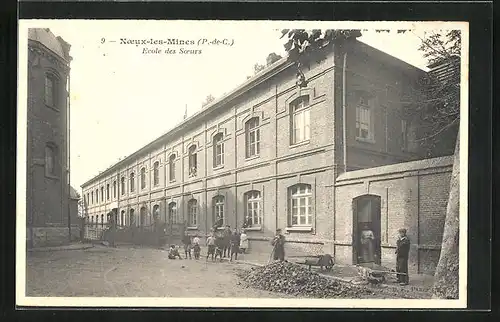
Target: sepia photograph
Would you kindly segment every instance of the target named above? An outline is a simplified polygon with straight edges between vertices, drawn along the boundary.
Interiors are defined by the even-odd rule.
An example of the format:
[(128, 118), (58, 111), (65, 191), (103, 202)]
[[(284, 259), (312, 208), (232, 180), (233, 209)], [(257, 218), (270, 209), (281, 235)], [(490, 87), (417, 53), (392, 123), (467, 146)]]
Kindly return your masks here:
[(467, 274), (468, 24), (464, 22), (391, 22), (245, 21), (19, 20), (16, 290), (17, 306), (138, 307), (205, 307), (441, 308), (461, 308), (467, 305)]

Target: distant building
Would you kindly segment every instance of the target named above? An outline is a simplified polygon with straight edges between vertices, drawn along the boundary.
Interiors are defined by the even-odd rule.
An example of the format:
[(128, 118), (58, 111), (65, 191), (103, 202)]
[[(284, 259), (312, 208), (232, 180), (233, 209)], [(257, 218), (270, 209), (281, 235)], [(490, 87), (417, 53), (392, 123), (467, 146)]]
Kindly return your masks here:
[[(408, 226), (413, 243), (411, 262), (415, 271), (432, 271), (439, 253), (440, 237), (445, 210), (441, 206), (442, 194), (446, 194), (446, 174), (451, 171), (448, 159), (416, 163), (403, 163), (424, 158), (418, 142), (419, 125), (406, 118), (404, 97), (419, 87), (421, 77), (426, 76), (424, 71), (356, 40), (347, 47), (347, 56), (333, 48), (323, 61), (303, 70), (307, 85), (301, 89), (296, 86), (296, 68), (284, 58), (271, 65), (223, 97), (211, 103), (198, 113), (186, 119), (177, 127), (102, 172), (82, 185), (87, 226), (105, 225), (112, 210), (120, 227), (149, 227), (157, 217), (164, 223), (182, 223), (194, 233), (206, 234), (218, 219), (222, 218), (223, 224), (241, 228), (245, 220), (250, 226), (248, 230), (251, 251), (270, 252), (269, 239), (278, 227), (287, 234), (287, 253), (332, 253), (337, 262), (362, 263), (358, 242), (359, 231), (363, 225), (370, 224), (377, 241), (374, 261), (392, 266), (396, 231), (403, 226)], [(418, 199), (418, 189), (424, 189), (422, 196), (433, 199), (432, 188), (439, 192), (439, 200), (428, 220), (427, 213), (419, 218), (417, 206), (407, 207), (406, 200), (421, 203), (429, 199)], [(430, 221), (436, 228), (428, 245), (421, 227), (425, 227)], [(445, 173), (437, 180), (425, 181), (426, 185), (418, 186), (419, 172), (424, 181), (438, 173)]]
[(27, 130), (27, 241), (28, 247), (47, 245), (54, 245), (69, 242), (69, 228), (68, 223), (70, 208), (70, 201), (75, 195), (70, 196), (69, 175), (69, 88), (68, 88), (71, 58), (69, 54), (70, 45), (61, 38), (56, 36), (48, 29), (33, 28), (28, 30), (28, 83)]

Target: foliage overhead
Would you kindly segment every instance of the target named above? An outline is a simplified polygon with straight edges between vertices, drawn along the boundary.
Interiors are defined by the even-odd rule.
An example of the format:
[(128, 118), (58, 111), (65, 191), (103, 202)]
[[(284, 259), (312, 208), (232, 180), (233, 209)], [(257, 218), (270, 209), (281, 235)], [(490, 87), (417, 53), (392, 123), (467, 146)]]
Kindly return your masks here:
[[(325, 30), (317, 29), (308, 30), (302, 29), (285, 29), (281, 31), (282, 35), (281, 38), (288, 37), (287, 42), (283, 45), (290, 59), (297, 62), (299, 69), (301, 64), (304, 64), (306, 60), (317, 53), (322, 48), (335, 43), (341, 44), (346, 41), (351, 39), (355, 39), (361, 36), (361, 31), (356, 29), (343, 30), (337, 29), (329, 29)], [(316, 60), (321, 61), (320, 57), (316, 56)]]
[(210, 103), (215, 100), (215, 97), (210, 94), (205, 98), (205, 99), (203, 103), (202, 102), (202, 107), (206, 106)]
[(432, 32), (421, 38), (421, 44), (419, 48), (425, 58), (427, 58), (429, 65), (437, 65), (434, 70), (431, 68), (423, 92), (421, 88), (412, 90), (409, 94), (408, 100), (413, 99), (413, 103), (408, 105), (414, 116), (418, 116), (426, 125), (424, 134), (419, 140), (423, 146), (427, 149), (427, 153), (430, 157), (442, 140), (450, 140), (448, 135), (457, 135), (460, 116), (460, 66), (461, 44), (461, 34), (459, 30), (452, 30), (443, 32)]
[(283, 57), (273, 52), (269, 54), (266, 59), (266, 66), (270, 66), (271, 65), (282, 58)]
[(262, 65), (258, 63), (257, 62), (254, 66), (254, 74), (256, 74), (265, 69), (266, 66)]

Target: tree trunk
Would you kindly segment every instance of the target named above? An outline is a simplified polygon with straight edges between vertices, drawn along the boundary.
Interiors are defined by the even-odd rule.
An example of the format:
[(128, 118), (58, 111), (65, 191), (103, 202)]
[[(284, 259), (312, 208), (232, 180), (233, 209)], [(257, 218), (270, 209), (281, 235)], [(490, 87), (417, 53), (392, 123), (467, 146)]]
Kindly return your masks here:
[(459, 175), (460, 171), (460, 160), (459, 156), (460, 152), (460, 131), (458, 131), (456, 142), (451, 180), (450, 181), (450, 189), (445, 220), (440, 256), (434, 277), (433, 298), (444, 299), (458, 299), (459, 291), (459, 219), (460, 179)]

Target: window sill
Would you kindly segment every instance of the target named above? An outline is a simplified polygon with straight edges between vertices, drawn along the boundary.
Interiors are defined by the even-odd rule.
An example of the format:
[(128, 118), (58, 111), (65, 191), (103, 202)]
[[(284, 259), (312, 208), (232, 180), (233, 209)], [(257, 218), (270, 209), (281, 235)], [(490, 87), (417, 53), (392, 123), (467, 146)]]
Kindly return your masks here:
[(306, 141), (297, 142), (299, 143), (290, 144), (289, 148), (290, 146), (290, 148), (294, 148), (306, 145), (310, 143), (310, 140), (304, 140)]
[(47, 178), (54, 180), (59, 180), (59, 177), (57, 176), (46, 173), (45, 176)]
[(219, 170), (224, 168), (224, 165), (220, 165), (212, 168), (214, 169), (212, 170)]
[(225, 228), (225, 226), (221, 226), (223, 227), (218, 227), (217, 229), (218, 231), (226, 229)]
[(45, 104), (45, 106), (57, 112), (60, 112), (60, 109), (56, 107), (51, 105)]
[(175, 183), (176, 182), (175, 178), (174, 180), (169, 180), (169, 183)]
[(375, 144), (375, 140), (373, 139), (366, 138), (356, 137), (356, 141), (357, 141), (365, 143)]
[(189, 226), (185, 229), (190, 230), (198, 230), (198, 227), (196, 226)]
[(287, 227), (286, 230), (288, 232), (312, 232), (313, 229), (312, 226), (295, 226), (293, 227)]
[(262, 229), (262, 227), (260, 226), (256, 226), (258, 227), (252, 227), (242, 228), (246, 231), (261, 231)]
[(245, 161), (249, 161), (254, 160), (260, 158), (260, 155), (256, 154), (258, 155), (255, 155), (248, 157), (245, 158)]

